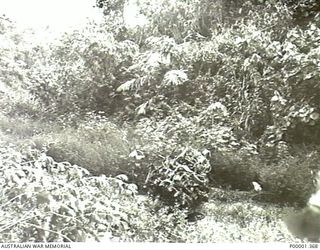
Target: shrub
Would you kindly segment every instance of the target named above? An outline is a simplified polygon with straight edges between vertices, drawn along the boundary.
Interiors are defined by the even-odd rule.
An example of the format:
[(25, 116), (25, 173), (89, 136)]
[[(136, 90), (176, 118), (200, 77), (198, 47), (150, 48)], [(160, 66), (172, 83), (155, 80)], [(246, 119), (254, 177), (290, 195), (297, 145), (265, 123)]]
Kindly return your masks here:
[(221, 151), (227, 151), (231, 152), (235, 150), (245, 151), (248, 153), (257, 153), (254, 149), (254, 145), (246, 142), (236, 134), (236, 129), (232, 129), (232, 125), (230, 122), (230, 116), (225, 106), (218, 101), (200, 109), (196, 109), (190, 105), (183, 103), (179, 103), (175, 109), (170, 110), (170, 112), (165, 118), (157, 120), (157, 117), (149, 119), (145, 118), (141, 119), (137, 124), (136, 129), (136, 133), (147, 145), (146, 150), (154, 149), (160, 152), (169, 152), (175, 149), (179, 145), (185, 146), (190, 145), (197, 148), (206, 148), (210, 150)]
[[(186, 114), (185, 110), (179, 109), (185, 103), (192, 105), (196, 104), (198, 110), (213, 103), (220, 103), (225, 107), (229, 114), (224, 120), (232, 128), (238, 127), (246, 133), (246, 137), (255, 140), (259, 139), (270, 126), (275, 127), (274, 132), (281, 131), (281, 139), (298, 134), (301, 128), (300, 123), (311, 126), (302, 126), (302, 130), (308, 130), (312, 135), (319, 130), (318, 121), (319, 98), (317, 89), (319, 76), (315, 61), (318, 56), (318, 39), (319, 31), (318, 18), (311, 22), (306, 30), (292, 23), (291, 9), (280, 3), (269, 2), (256, 7), (248, 2), (242, 6), (247, 15), (240, 17), (233, 26), (215, 28), (211, 32), (215, 36), (200, 39), (179, 41), (178, 35), (169, 35), (165, 28), (163, 33), (150, 36), (146, 40), (145, 47), (146, 51), (136, 54), (132, 61), (132, 66), (128, 69), (134, 77), (120, 85), (120, 90), (124, 91), (135, 107), (139, 115), (156, 115), (167, 103), (167, 108), (179, 106), (173, 110)], [(171, 7), (164, 5), (157, 14), (165, 16)], [(150, 27), (158, 27), (165, 23), (159, 23), (160, 17), (149, 23)], [(301, 111), (301, 115), (294, 112), (306, 107), (310, 112)], [(229, 1), (226, 5), (227, 10), (229, 6), (236, 5), (235, 1)], [(205, 0), (191, 4), (194, 8), (200, 2), (209, 4)], [(182, 8), (176, 11), (182, 11), (187, 3), (180, 3)], [(180, 27), (179, 31), (182, 35), (185, 27)], [(139, 93), (139, 100), (132, 92)], [(167, 117), (166, 111), (160, 115)], [(152, 6), (148, 10), (152, 11)], [(210, 21), (209, 17), (205, 20)]]
[(194, 149), (186, 147), (179, 154), (175, 153), (165, 159), (160, 166), (152, 166), (146, 181), (147, 186), (153, 195), (158, 196), (163, 200), (170, 205), (177, 204), (182, 207), (193, 207), (199, 204), (202, 200), (207, 200), (208, 186), (208, 180), (207, 175), (211, 169), (209, 162), (202, 153)]
[(117, 98), (115, 90), (120, 81), (126, 80), (126, 68), (134, 55), (138, 51), (138, 47), (134, 42), (127, 40), (118, 43), (112, 34), (94, 25), (89, 25), (82, 30), (78, 30), (63, 36), (59, 44), (54, 44), (45, 51), (46, 57), (37, 57), (35, 65), (30, 71), (28, 75), (28, 80), (29, 84), (28, 89), (41, 103), (46, 110), (46, 114), (52, 118), (68, 113), (83, 113), (95, 110), (103, 110), (111, 115), (121, 107), (122, 98)]
[[(89, 176), (89, 172), (86, 170), (68, 163), (58, 163), (53, 161), (53, 159), (44, 155), (34, 155), (35, 161), (29, 161), (22, 155), (10, 149), (2, 149), (1, 155), (1, 159), (3, 163), (1, 171), (2, 194), (1, 198), (3, 206), (1, 217), (6, 218), (2, 223), (2, 242), (47, 241), (83, 241), (88, 238), (92, 237), (97, 239), (104, 236), (103, 233), (111, 232), (112, 222), (116, 224), (117, 218), (120, 214), (108, 217), (108, 210), (112, 211), (111, 203), (108, 205), (104, 203), (107, 196), (101, 194), (106, 191), (112, 189), (116, 192), (117, 186), (121, 188), (121, 182), (101, 177), (95, 179), (85, 178)], [(92, 194), (100, 187), (100, 193)], [(101, 214), (104, 208), (106, 213)], [(98, 221), (100, 226), (95, 226)], [(136, 192), (133, 188), (131, 192)], [(110, 201), (113, 197), (109, 196)]]
[(102, 176), (96, 177), (90, 175), (88, 171), (78, 166), (63, 162), (56, 162), (50, 157), (35, 150), (30, 151), (28, 155), (23, 155), (11, 148), (0, 148), (0, 159), (2, 163), (0, 170), (1, 176), (0, 180), (1, 186), (0, 200), (2, 205), (0, 215), (1, 219), (0, 228), (1, 235), (0, 242), (14, 242), (81, 241), (93, 240), (98, 241), (170, 241), (179, 239), (179, 227), (185, 223), (185, 212), (175, 209), (170, 211), (158, 201), (153, 201), (147, 197), (137, 195), (137, 185), (128, 183), (126, 175), (120, 175), (115, 178)]

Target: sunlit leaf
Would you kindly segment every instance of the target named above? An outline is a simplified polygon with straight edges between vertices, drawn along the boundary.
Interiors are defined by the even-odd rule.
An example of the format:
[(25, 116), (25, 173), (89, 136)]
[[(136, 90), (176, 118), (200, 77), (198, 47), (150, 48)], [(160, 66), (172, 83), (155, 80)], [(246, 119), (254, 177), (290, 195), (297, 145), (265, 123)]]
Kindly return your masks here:
[(140, 160), (146, 157), (144, 155), (140, 150), (133, 150), (129, 155), (129, 157), (136, 158), (134, 159)]
[(116, 90), (118, 92), (123, 92), (128, 91), (132, 89), (133, 89), (135, 81), (137, 80), (135, 79), (131, 79), (133, 80), (130, 80), (126, 82), (119, 86)]
[(180, 70), (172, 70), (168, 72), (167, 72), (164, 77), (163, 82), (166, 85), (172, 85), (174, 86), (181, 85), (187, 81), (188, 80), (188, 76), (187, 75), (184, 71)]
[(311, 119), (314, 120), (318, 120), (319, 118), (319, 113), (315, 112), (313, 112), (310, 116)]
[(129, 177), (124, 174), (119, 174), (121, 175), (117, 175), (116, 178), (125, 182), (128, 182), (129, 179), (127, 178)]
[(147, 108), (149, 104), (149, 102), (146, 102), (137, 107), (137, 114), (140, 115), (145, 115), (147, 112)]

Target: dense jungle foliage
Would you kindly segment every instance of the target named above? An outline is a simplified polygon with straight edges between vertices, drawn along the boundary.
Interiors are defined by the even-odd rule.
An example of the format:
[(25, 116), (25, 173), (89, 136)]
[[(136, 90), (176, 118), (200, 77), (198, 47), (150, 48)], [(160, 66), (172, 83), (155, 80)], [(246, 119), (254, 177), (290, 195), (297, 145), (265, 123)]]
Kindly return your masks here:
[(315, 188), (314, 180), (320, 168), (320, 3), (316, 0), (284, 1), (260, 0), (134, 0), (139, 24), (133, 25), (127, 22), (124, 14), (128, 9), (128, 0), (97, 0), (96, 7), (103, 10), (104, 24), (92, 23), (68, 33), (51, 43), (35, 43), (36, 39), (31, 32), (21, 33), (9, 18), (0, 17), (0, 174), (1, 191), (0, 196), (0, 242), (51, 241), (90, 241), (211, 242), (246, 242), (301, 241), (291, 236), (282, 222), (282, 215), (306, 205)]

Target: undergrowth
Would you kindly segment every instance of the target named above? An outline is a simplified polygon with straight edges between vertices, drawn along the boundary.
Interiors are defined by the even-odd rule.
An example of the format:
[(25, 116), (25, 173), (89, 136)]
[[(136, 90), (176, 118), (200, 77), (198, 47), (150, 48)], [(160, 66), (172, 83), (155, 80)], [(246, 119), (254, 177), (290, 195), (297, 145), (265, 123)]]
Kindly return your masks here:
[(199, 208), (206, 215), (203, 220), (190, 223), (186, 219), (186, 211), (177, 207), (168, 207), (158, 200), (145, 196), (138, 195), (138, 187), (134, 184), (128, 182), (127, 176), (121, 175), (114, 178), (104, 176), (94, 177), (84, 168), (64, 162), (58, 162), (36, 150), (30, 151), (28, 155), (23, 155), (11, 147), (1, 148), (0, 158), (2, 163), (0, 170), (1, 191), (0, 196), (1, 207), (0, 242), (34, 242), (53, 241), (57, 242), (80, 241), (172, 242), (253, 242), (296, 241), (286, 231), (280, 220), (283, 210), (279, 208), (254, 204), (244, 197), (242, 201), (235, 202), (229, 199), (225, 202), (213, 200)]

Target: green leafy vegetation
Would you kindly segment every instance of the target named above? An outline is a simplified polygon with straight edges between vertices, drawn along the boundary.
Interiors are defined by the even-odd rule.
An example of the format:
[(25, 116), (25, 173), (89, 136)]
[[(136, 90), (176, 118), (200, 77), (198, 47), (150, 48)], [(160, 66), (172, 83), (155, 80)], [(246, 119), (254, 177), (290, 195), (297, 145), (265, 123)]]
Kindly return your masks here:
[[(67, 162), (57, 162), (44, 154), (34, 150), (27, 157), (10, 148), (3, 148), (1, 154), (1, 208), (1, 219), (1, 242), (50, 241), (85, 241), (90, 239), (99, 241), (120, 240), (150, 241), (155, 240), (159, 241), (173, 230), (172, 224), (164, 221), (166, 213), (165, 209), (160, 208), (153, 216), (148, 208), (156, 203), (147, 198), (137, 195), (138, 188), (135, 184), (127, 183), (126, 175), (119, 175), (114, 178), (105, 176), (93, 177), (87, 170), (76, 165), (72, 165)], [(159, 235), (159, 239), (153, 239), (150, 230), (157, 225), (166, 227), (164, 232)], [(178, 211), (173, 215), (179, 217)], [(180, 212), (180, 219), (184, 214)], [(147, 222), (150, 225), (142, 225)]]
[[(0, 177), (2, 190), (0, 194), (0, 242), (51, 241), (136, 241), (179, 242), (257, 242), (315, 240), (320, 237), (317, 233), (311, 237), (299, 228), (293, 230), (303, 240), (295, 239), (288, 232), (281, 219), (285, 213), (295, 211), (297, 207), (308, 206), (296, 219), (309, 214), (310, 198), (317, 188), (313, 183), (319, 169), (320, 119), (319, 85), (320, 73), (320, 25), (319, 4), (314, 0), (288, 1), (212, 1), (206, 0), (174, 1), (168, 0), (136, 1), (137, 13), (146, 21), (140, 25), (127, 25), (123, 15), (127, 2), (99, 0), (96, 5), (104, 10), (105, 23), (99, 25), (92, 23), (63, 35), (56, 41), (46, 44), (32, 43), (8, 19), (0, 18), (0, 37), (2, 44), (0, 51)], [(194, 220), (190, 218), (199, 213), (203, 215)]]
[(207, 201), (207, 194), (209, 191), (208, 187), (209, 181), (207, 175), (211, 169), (210, 163), (202, 153), (192, 149), (186, 148), (176, 156), (170, 156), (159, 166), (152, 166), (147, 177), (146, 184), (151, 188), (153, 195), (159, 195), (164, 200), (172, 204), (177, 203), (183, 207), (194, 207), (202, 201)]

